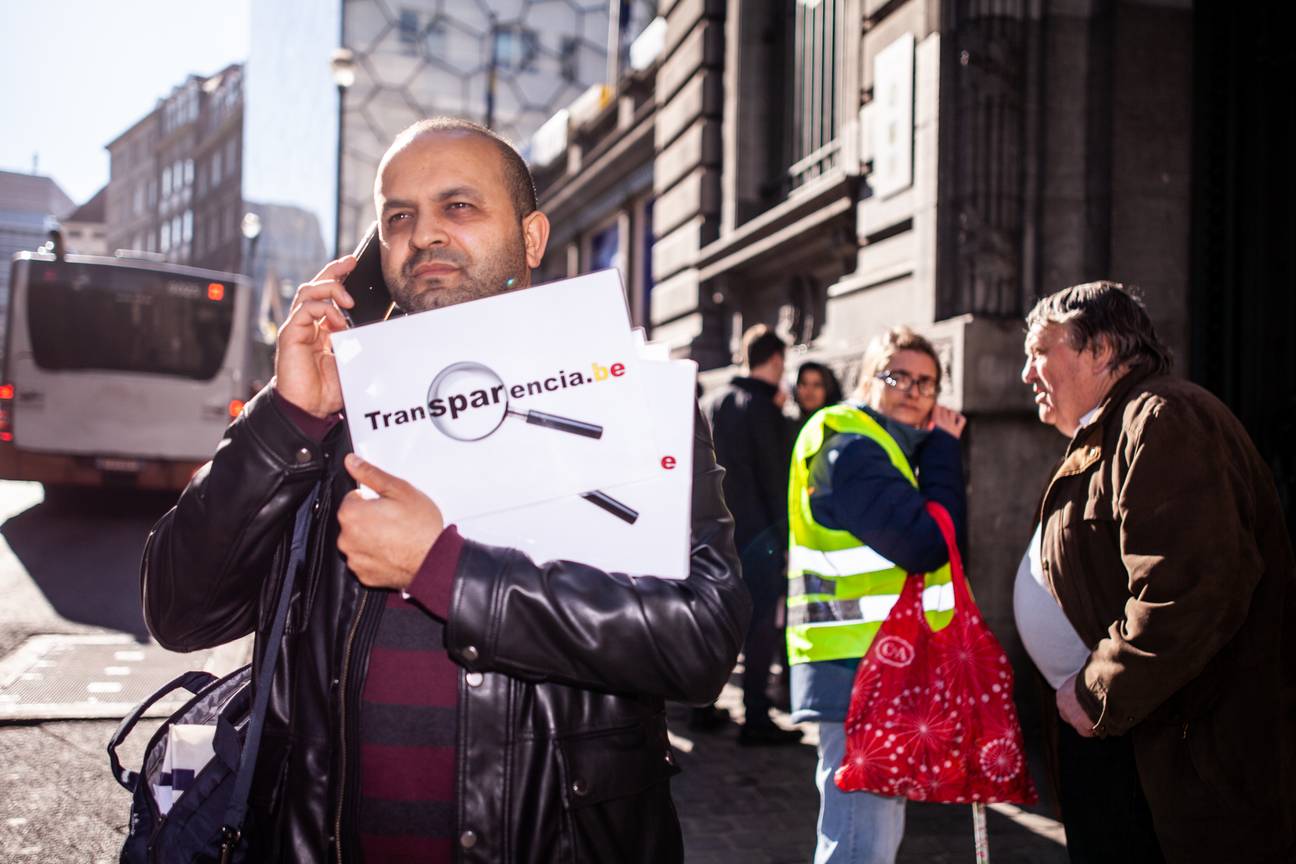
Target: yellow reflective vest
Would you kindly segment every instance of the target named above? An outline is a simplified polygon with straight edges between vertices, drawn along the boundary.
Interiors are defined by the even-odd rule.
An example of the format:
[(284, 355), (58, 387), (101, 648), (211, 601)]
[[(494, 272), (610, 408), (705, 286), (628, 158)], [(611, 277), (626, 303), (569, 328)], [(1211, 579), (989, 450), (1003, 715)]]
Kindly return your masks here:
[[(914, 472), (894, 438), (867, 413), (844, 403), (820, 409), (803, 427), (794, 446), (789, 485), (789, 513), (790, 533), (788, 558), (787, 633), (789, 662), (793, 664), (862, 657), (899, 596), (908, 573), (873, 550), (848, 531), (827, 528), (816, 522), (811, 510), (810, 466), (813, 459), (833, 433), (850, 433), (865, 436), (881, 446), (898, 472), (916, 487)], [(949, 564), (925, 576), (924, 605), (926, 617), (934, 630), (947, 625), (953, 616), (953, 596)]]

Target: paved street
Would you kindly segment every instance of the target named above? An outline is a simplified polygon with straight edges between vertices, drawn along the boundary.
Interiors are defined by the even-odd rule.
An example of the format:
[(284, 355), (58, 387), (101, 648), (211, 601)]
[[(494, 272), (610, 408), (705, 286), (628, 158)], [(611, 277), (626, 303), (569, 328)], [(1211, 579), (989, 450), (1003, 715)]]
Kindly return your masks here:
[[(740, 747), (736, 740), (736, 726), (711, 735), (687, 732), (687, 709), (671, 706), (671, 728), (683, 773), (674, 781), (674, 794), (684, 827), (689, 864), (802, 864), (809, 861), (814, 845), (818, 800), (812, 777), (816, 761), (814, 726), (806, 723), (803, 745), (777, 748)], [(910, 803), (907, 808), (905, 837), (897, 864), (960, 864), (974, 860), (971, 811), (969, 806)], [(1062, 827), (1052, 819), (1008, 805), (994, 805), (987, 813), (991, 859), (996, 864), (1066, 864)], [(741, 718), (741, 689), (728, 684), (718, 704)]]
[[(123, 633), (138, 639), (145, 635), (138, 607), (138, 555), (147, 529), (168, 504), (164, 499), (103, 495), (43, 501), (39, 485), (0, 483), (0, 649), (0, 671), (32, 637), (48, 633), (102, 639)], [(801, 746), (772, 749), (738, 747), (734, 726), (709, 736), (688, 732), (683, 707), (671, 706), (673, 735), (683, 773), (673, 783), (691, 864), (754, 864), (809, 861), (818, 799), (811, 780), (815, 760), (812, 736)], [(115, 862), (126, 823), (129, 797), (109, 776), (104, 745), (116, 724), (112, 719), (0, 722), (0, 862)], [(973, 860), (970, 812), (968, 807), (910, 804), (901, 864), (940, 864)], [(1047, 818), (1004, 807), (989, 813), (992, 861), (1019, 864), (1061, 864), (1065, 859), (1059, 826)], [(147, 651), (145, 663), (187, 668), (230, 658), (164, 656), (141, 644), (126, 644), (126, 655)], [(136, 749), (123, 755), (127, 764), (137, 764), (140, 750), (157, 722), (143, 722), (135, 734)], [(83, 716), (103, 716), (111, 695), (90, 703), (82, 693), (77, 710)], [(738, 689), (728, 686), (720, 702), (737, 715), (741, 709)], [(61, 663), (56, 656), (41, 672), (48, 677)], [(116, 653), (124, 647), (113, 644), (99, 649)], [(0, 694), (13, 690), (0, 679)], [(129, 666), (131, 657), (111, 663)]]

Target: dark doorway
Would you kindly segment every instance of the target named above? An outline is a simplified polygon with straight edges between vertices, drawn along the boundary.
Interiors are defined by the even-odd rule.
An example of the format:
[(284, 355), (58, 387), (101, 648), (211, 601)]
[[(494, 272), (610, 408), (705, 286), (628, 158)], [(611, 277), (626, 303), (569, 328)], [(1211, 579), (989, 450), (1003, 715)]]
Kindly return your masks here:
[(1195, 3), (1194, 19), (1193, 262), (1190, 376), (1222, 398), (1246, 426), (1274, 473), (1292, 536), (1296, 535), (1296, 87), (1296, 46), (1279, 17), (1286, 4), (1231, 4)]

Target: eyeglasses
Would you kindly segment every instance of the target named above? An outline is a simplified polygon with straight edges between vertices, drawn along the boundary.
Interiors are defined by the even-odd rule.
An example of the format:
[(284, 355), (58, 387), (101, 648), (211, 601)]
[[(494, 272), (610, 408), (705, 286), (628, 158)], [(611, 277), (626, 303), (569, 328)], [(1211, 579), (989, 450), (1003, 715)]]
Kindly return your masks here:
[(920, 395), (926, 397), (934, 397), (939, 391), (939, 385), (935, 377), (924, 375), (916, 378), (910, 373), (903, 371), (885, 370), (874, 376), (889, 387), (907, 394), (916, 388)]

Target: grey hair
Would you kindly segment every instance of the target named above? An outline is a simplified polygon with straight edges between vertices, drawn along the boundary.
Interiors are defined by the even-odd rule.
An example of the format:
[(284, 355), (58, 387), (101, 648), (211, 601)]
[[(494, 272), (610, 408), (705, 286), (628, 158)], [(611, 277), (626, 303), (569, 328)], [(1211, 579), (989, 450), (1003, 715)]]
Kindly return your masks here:
[(1135, 286), (1104, 280), (1071, 286), (1041, 299), (1025, 318), (1028, 327), (1057, 324), (1065, 327), (1072, 348), (1078, 351), (1099, 349), (1102, 341), (1110, 345), (1113, 355), (1110, 368), (1114, 370), (1124, 365), (1147, 367), (1155, 374), (1168, 374), (1174, 362), (1170, 350), (1158, 337)]

